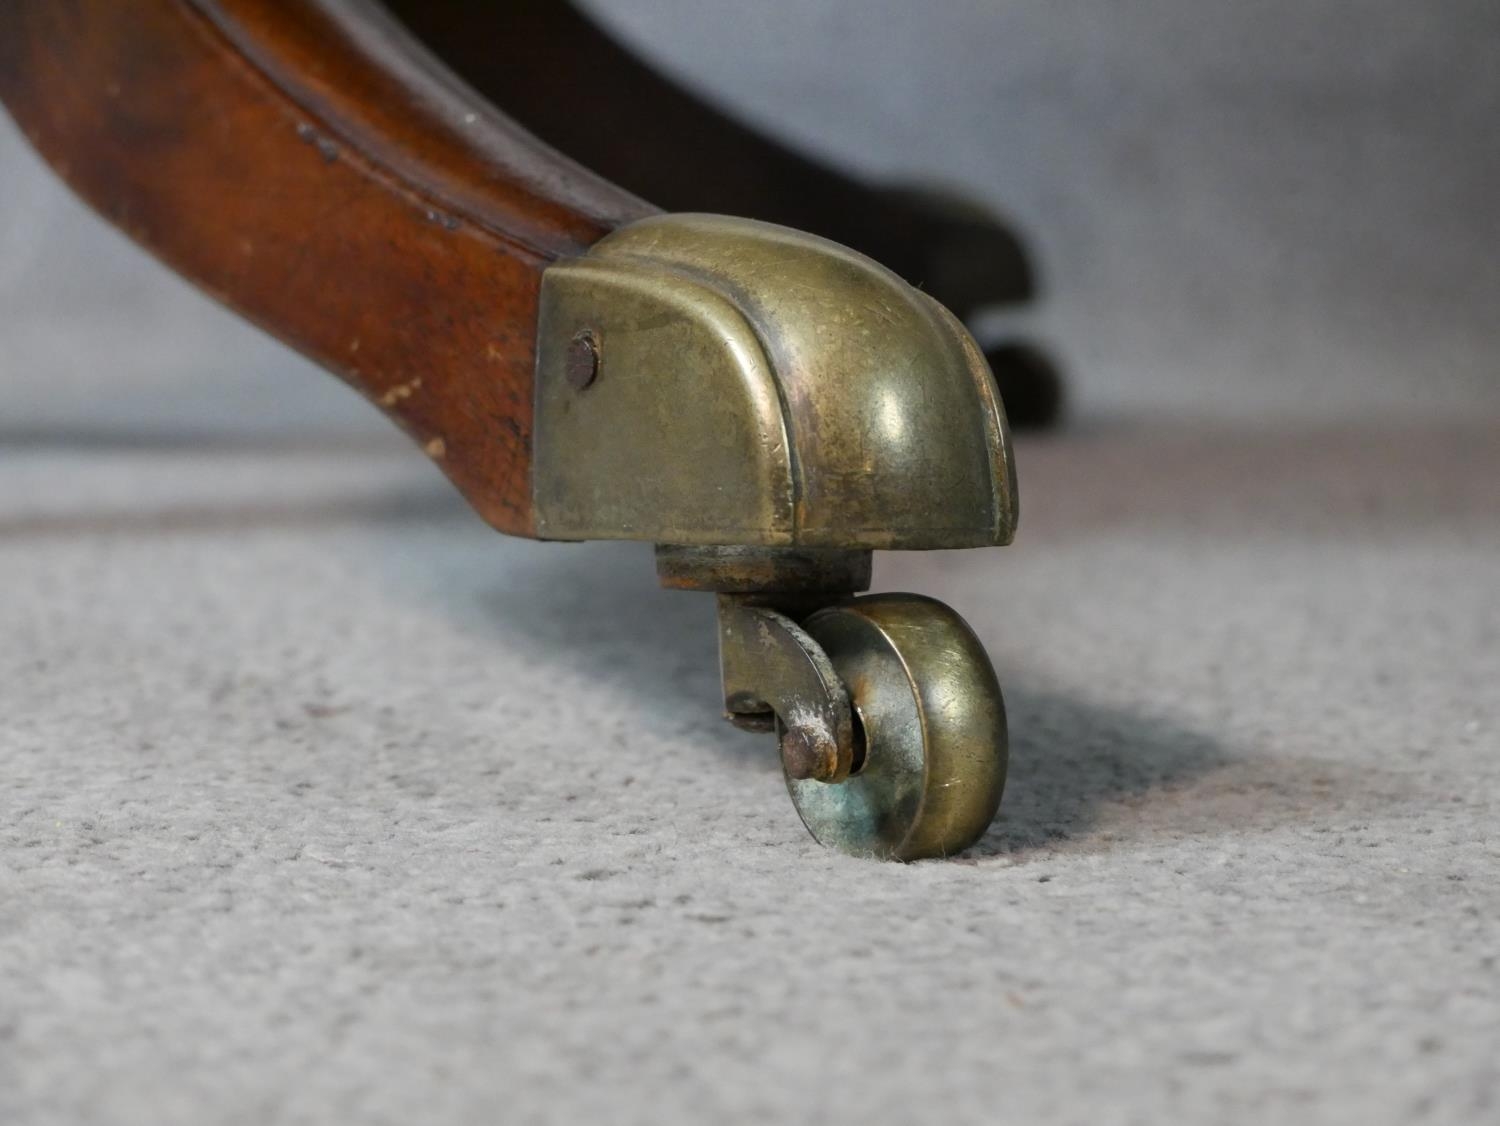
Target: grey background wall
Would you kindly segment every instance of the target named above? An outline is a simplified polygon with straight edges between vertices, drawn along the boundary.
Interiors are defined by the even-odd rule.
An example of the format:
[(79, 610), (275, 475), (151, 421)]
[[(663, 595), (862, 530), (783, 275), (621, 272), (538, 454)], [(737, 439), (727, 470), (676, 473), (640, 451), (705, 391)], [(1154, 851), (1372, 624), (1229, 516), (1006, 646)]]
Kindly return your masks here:
[[(1026, 330), (1052, 343), (1072, 375), (1075, 404), (1084, 417), (1168, 410), (1189, 415), (1332, 417), (1418, 412), (1439, 416), (1500, 408), (1500, 8), (1490, 0), (1320, 0), (1144, 0), (1038, 3), (991, 0), (758, 0), (753, 4), (706, 4), (699, 0), (592, 0), (591, 8), (621, 35), (740, 115), (874, 179), (939, 183), (963, 190), (1009, 215), (1034, 246), (1047, 290), (1043, 305), (1020, 318)], [(144, 424), (233, 410), (271, 426), (308, 419), (305, 398), (292, 421), (277, 414), (277, 381), (307, 378), (302, 366), (173, 281), (66, 198), (6, 127), (0, 128), (0, 307), (6, 314), (0, 373), (13, 389), (42, 367), (49, 379), (24, 391), (29, 418), (53, 418), (124, 367), (136, 389), (113, 408)], [(318, 401), (343, 422), (359, 412), (352, 400), (333, 387)]]

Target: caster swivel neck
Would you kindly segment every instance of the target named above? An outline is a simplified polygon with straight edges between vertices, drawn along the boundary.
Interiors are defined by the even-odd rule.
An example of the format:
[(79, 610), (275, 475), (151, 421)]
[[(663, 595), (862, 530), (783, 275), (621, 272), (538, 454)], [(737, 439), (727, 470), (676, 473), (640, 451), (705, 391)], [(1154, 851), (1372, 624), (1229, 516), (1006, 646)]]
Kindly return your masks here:
[(654, 541), (663, 585), (717, 594), (725, 715), (741, 728), (776, 733), (789, 792), (805, 826), (819, 842), (854, 854), (910, 859), (955, 854), (980, 838), (997, 810), (1006, 770), (1006, 727), (1000, 690), (983, 647), (960, 617), (939, 602), (913, 595), (856, 596), (869, 587), (872, 551), (994, 546), (1010, 542), (1016, 521), (1016, 484), (1003, 408), (980, 351), (951, 313), (873, 262), (834, 244), (779, 227), (713, 216), (662, 216), (633, 223), (544, 274), (540, 320), (533, 489), (538, 534), (551, 539), (629, 538)]

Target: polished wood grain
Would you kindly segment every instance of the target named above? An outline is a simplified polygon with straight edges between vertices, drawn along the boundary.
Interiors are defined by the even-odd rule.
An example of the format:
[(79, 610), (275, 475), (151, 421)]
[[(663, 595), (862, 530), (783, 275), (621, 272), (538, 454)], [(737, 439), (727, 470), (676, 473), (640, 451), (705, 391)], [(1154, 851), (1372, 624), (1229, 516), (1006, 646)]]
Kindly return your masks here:
[(464, 86), (377, 7), (360, 0), (6, 0), (0, 4), (0, 96), (27, 136), (77, 192), (145, 247), (215, 296), (356, 386), (418, 441), (490, 524), (511, 534), (532, 534), (530, 471), (536, 311), (542, 269), (653, 209), (544, 146)]

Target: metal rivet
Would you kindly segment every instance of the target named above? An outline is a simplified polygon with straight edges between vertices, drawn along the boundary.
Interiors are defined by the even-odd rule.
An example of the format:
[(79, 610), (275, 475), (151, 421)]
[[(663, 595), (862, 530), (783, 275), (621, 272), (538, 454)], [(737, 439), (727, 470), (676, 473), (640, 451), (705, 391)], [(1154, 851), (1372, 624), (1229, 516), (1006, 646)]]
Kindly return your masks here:
[(589, 387), (597, 379), (599, 363), (598, 345), (592, 332), (586, 329), (575, 335), (568, 345), (565, 358), (565, 375), (568, 383), (576, 391), (581, 391)]
[(826, 740), (820, 740), (812, 733), (800, 728), (790, 728), (781, 735), (780, 752), (784, 766), (789, 777), (799, 780), (821, 780), (831, 777), (836, 767), (836, 749), (829, 749)]

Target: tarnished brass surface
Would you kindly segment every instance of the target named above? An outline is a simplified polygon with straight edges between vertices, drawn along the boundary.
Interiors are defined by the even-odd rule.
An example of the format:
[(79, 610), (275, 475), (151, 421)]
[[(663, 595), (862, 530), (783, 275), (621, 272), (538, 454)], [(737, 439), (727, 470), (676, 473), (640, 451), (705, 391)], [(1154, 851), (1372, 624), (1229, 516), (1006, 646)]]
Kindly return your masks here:
[(544, 275), (539, 326), (533, 488), (537, 534), (546, 539), (653, 539), (664, 586), (719, 592), (720, 649), (726, 713), (739, 726), (776, 732), (789, 789), (803, 821), (819, 841), (850, 853), (904, 859), (954, 854), (977, 840), (994, 815), (1005, 780), (1006, 742), (1003, 703), (988, 657), (962, 620), (938, 602), (907, 595), (849, 598), (869, 585), (871, 550), (977, 547), (1010, 542), (1017, 516), (1016, 486), (1003, 409), (980, 349), (952, 314), (875, 263), (835, 244), (780, 227), (714, 215), (652, 217), (620, 229), (574, 260), (556, 263)]
[(873, 595), (819, 611), (804, 622), (804, 629), (826, 654), (850, 695), (865, 750), (859, 772), (836, 784), (787, 777), (790, 794), (806, 827), (821, 843), (851, 853), (905, 860), (951, 855), (975, 843), (993, 820), (1003, 790), (1007, 763), (1006, 719), (1000, 688), (981, 644), (961, 618), (941, 603), (918, 595)]
[(825, 240), (771, 225), (716, 216), (672, 215), (639, 220), (603, 239), (581, 258), (555, 264), (545, 272), (541, 300), (533, 485), (538, 534), (553, 539), (628, 538), (675, 544), (835, 548), (954, 548), (1007, 543), (1015, 531), (1016, 491), (1004, 415), (989, 371), (971, 337), (946, 310), (871, 260)]
[(655, 551), (658, 579), (668, 589), (708, 591), (727, 593), (784, 592), (850, 594), (868, 589), (871, 580), (872, 560), (870, 550), (808, 549), (668, 545), (658, 544)]
[(853, 763), (854, 731), (848, 695), (823, 650), (790, 618), (774, 610), (727, 594), (719, 598), (720, 651), (726, 710), (731, 718), (774, 718), (784, 765), (789, 776), (835, 782), (847, 776)]

